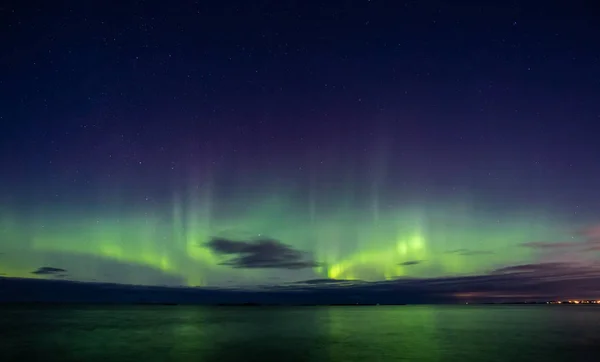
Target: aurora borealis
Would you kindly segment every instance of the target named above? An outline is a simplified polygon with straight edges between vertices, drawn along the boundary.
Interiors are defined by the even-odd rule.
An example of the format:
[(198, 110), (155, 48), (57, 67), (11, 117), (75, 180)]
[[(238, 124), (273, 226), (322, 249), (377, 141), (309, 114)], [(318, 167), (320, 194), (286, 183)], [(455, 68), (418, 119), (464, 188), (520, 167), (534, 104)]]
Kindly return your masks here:
[(599, 168), (596, 129), (600, 114), (600, 67), (587, 33), (594, 25), (563, 13), (563, 22), (548, 24), (556, 9), (539, 10), (534, 17), (524, 10), (499, 3), (475, 8), (366, 1), (332, 8), (287, 4), (183, 5), (166, 17), (158, 4), (123, 6), (118, 12), (110, 5), (69, 4), (62, 7), (40, 3), (36, 11), (17, 5), (1, 26), (11, 28), (1, 59), (10, 74), (2, 81), (0, 211), (0, 273), (7, 277), (61, 279), (129, 284), (205, 287), (250, 287), (326, 279), (374, 282), (485, 275), (512, 266), (560, 262), (597, 267), (596, 251), (555, 253), (552, 245), (593, 243), (598, 239), (586, 233), (600, 223)]
[[(432, 276), (481, 272), (493, 267), (526, 260), (531, 256), (524, 250), (518, 250), (522, 240), (542, 240), (557, 234), (557, 227), (544, 220), (530, 224), (520, 217), (493, 221), (458, 207), (446, 206), (439, 203), (428, 210), (422, 208), (391, 209), (372, 220), (372, 212), (352, 212), (348, 206), (325, 213), (316, 220), (310, 220), (310, 212), (302, 212), (297, 204), (269, 200), (264, 202), (250, 203), (250, 212), (241, 212), (237, 215), (216, 217), (198, 205), (184, 206), (176, 201), (166, 213), (162, 207), (153, 212), (148, 210), (142, 215), (121, 214), (117, 219), (112, 211), (92, 217), (68, 216), (57, 214), (29, 222), (26, 226), (7, 228), (8, 240), (18, 240), (19, 244), (4, 243), (4, 250), (16, 251), (26, 249), (27, 260), (37, 253), (41, 258), (25, 264), (23, 260), (8, 260), (8, 270), (23, 268), (20, 276), (27, 275), (35, 265), (54, 265), (60, 261), (50, 254), (69, 254), (76, 260), (61, 260), (60, 265), (78, 275), (85, 275), (89, 278), (110, 277), (110, 262), (103, 267), (103, 259), (150, 267), (179, 278), (187, 285), (217, 285), (233, 280), (239, 283), (255, 283), (267, 281), (275, 276), (291, 280), (325, 277), (339, 279), (381, 280), (404, 276)], [(301, 250), (310, 252), (321, 265), (310, 270), (276, 271), (243, 269), (235, 270), (219, 265), (221, 259), (202, 244), (215, 235), (252, 240), (268, 235)], [(144, 279), (146, 271), (141, 269), (128, 275), (120, 275), (117, 280), (135, 284), (153, 282)], [(77, 256), (100, 257), (99, 261), (90, 263), (85, 257), (79, 264)], [(423, 261), (418, 264), (403, 266), (406, 261)], [(472, 255), (459, 251), (464, 249), (478, 252)], [(470, 226), (476, 219), (477, 226)]]

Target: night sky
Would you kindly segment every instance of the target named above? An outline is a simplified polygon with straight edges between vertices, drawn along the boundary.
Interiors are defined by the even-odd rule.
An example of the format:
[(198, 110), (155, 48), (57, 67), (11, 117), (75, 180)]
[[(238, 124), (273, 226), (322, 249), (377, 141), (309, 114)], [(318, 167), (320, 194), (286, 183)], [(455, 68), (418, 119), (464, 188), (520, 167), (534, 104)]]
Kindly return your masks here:
[(600, 297), (600, 146), (598, 142), (600, 115), (600, 11), (589, 2), (539, 4), (528, 1), (363, 1), (294, 1), (114, 1), (14, 2), (0, 6), (0, 272), (5, 277), (56, 279), (156, 286), (160, 285), (217, 288), (298, 285), (328, 290), (407, 285), (414, 290), (450, 280), (438, 293), (459, 296), (517, 296), (546, 295)]

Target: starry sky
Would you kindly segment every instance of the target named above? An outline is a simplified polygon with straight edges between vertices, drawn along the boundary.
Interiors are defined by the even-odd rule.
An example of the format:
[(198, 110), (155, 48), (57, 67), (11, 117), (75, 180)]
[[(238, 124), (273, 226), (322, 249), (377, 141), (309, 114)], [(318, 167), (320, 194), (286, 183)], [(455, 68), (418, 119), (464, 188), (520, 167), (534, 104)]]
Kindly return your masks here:
[[(538, 7), (532, 1), (345, 1), (317, 3), (294, 1), (183, 1), (170, 6), (160, 1), (11, 2), (0, 7), (0, 67), (0, 273), (5, 277), (144, 285), (216, 288), (247, 288), (301, 285), (305, 288), (360, 288), (403, 284), (406, 289), (451, 280), (441, 292), (456, 295), (496, 294), (520, 296), (536, 282), (552, 286), (538, 292), (560, 295), (566, 276), (587, 287), (600, 279), (600, 148), (597, 143), (600, 118), (600, 61), (598, 9), (584, 2)], [(479, 278), (501, 288), (483, 289)], [(600, 296), (600, 289), (589, 288), (587, 294)]]

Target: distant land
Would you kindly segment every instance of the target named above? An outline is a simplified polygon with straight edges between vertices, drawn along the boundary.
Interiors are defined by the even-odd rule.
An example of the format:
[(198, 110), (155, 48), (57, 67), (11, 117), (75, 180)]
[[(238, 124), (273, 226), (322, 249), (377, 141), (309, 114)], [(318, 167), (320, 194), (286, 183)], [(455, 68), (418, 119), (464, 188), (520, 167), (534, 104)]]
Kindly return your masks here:
[(508, 301), (488, 300), (468, 300), (450, 295), (435, 295), (423, 293), (398, 292), (387, 290), (382, 292), (375, 289), (364, 288), (360, 289), (351, 287), (347, 288), (282, 289), (239, 289), (229, 288), (145, 286), (90, 282), (0, 277), (0, 304), (114, 304), (175, 306), (176, 305), (194, 305), (244, 307), (269, 306), (374, 306), (418, 304), (507, 305), (538, 305), (542, 304), (561, 305), (600, 305), (600, 300), (585, 299), (581, 300), (540, 300), (524, 301), (512, 300)]

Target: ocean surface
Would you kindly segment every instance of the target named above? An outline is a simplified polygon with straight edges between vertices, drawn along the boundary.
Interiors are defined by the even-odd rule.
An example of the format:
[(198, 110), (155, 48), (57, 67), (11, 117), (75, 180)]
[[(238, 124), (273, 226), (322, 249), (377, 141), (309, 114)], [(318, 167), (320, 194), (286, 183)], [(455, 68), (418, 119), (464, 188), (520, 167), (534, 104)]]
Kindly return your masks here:
[(179, 306), (50, 306), (32, 307), (0, 306), (0, 361), (210, 361), (219, 362), (242, 361), (442, 361), (446, 362), (457, 361), (600, 361), (600, 306), (464, 306), (344, 306), (322, 307), (201, 307)]

